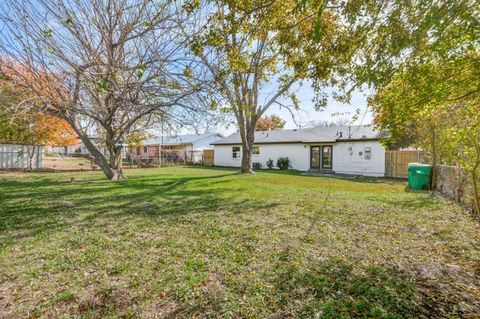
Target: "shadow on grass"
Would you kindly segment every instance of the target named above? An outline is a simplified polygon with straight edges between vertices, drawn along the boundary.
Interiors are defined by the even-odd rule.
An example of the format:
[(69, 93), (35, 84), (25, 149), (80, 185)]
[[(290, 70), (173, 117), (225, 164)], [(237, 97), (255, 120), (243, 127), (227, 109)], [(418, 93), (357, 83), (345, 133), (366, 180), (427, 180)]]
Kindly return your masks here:
[(409, 198), (399, 198), (391, 197), (387, 198), (377, 199), (386, 204), (396, 207), (404, 208), (409, 209), (417, 209), (432, 208), (436, 209), (440, 208), (439, 205), (445, 205), (440, 201), (439, 201), (437, 197), (427, 191), (413, 190), (407, 190), (407, 188), (404, 192), (416, 194), (424, 196), (417, 196)]
[[(190, 166), (184, 166), (192, 169), (207, 170), (226, 171), (234, 173), (239, 173), (240, 169), (240, 168), (233, 167), (219, 166), (207, 166), (197, 165), (194, 165)], [(258, 169), (253, 171), (255, 172), (253, 173), (268, 173), (285, 175), (294, 176), (301, 176), (301, 171), (294, 170), (290, 169), (289, 170), (269, 169)], [(244, 175), (248, 175), (247, 173)]]
[(0, 208), (0, 243), (11, 242), (20, 238), (34, 236), (68, 227), (104, 224), (126, 218), (148, 218), (154, 221), (179, 218), (192, 214), (206, 214), (220, 211), (232, 214), (240, 214), (246, 211), (272, 208), (277, 204), (246, 198), (231, 199), (227, 194), (238, 193), (243, 191), (225, 183), (229, 180), (222, 179), (233, 174), (198, 176), (176, 176), (159, 174), (155, 175), (135, 176), (123, 181), (113, 182), (104, 180), (103, 176), (96, 179), (89, 176), (84, 179), (80, 178), (73, 183), (53, 179), (59, 177), (24, 180), (5, 180), (0, 184), (4, 191), (1, 196), (2, 204)]
[(362, 266), (343, 260), (330, 260), (309, 265), (303, 269), (299, 263), (285, 255), (276, 276), (273, 283), (278, 293), (277, 302), (286, 316), (312, 318), (320, 313), (326, 318), (387, 318), (396, 317), (400, 318), (413, 317), (418, 313), (417, 307), (419, 296), (415, 289), (415, 280), (409, 275), (398, 270), (390, 269), (379, 266)]
[(350, 260), (337, 259), (315, 262), (307, 265), (303, 264), (290, 253), (285, 251), (280, 253), (278, 269), (272, 283), (277, 292), (275, 301), (280, 309), (279, 317), (291, 317), (314, 318), (321, 314), (321, 318), (394, 318), (469, 317), (469, 312), (462, 313), (458, 308), (458, 301), (450, 295), (447, 299), (445, 292), (437, 286), (426, 285), (423, 278), (418, 277), (415, 273), (406, 271), (393, 266), (381, 265), (366, 265)]

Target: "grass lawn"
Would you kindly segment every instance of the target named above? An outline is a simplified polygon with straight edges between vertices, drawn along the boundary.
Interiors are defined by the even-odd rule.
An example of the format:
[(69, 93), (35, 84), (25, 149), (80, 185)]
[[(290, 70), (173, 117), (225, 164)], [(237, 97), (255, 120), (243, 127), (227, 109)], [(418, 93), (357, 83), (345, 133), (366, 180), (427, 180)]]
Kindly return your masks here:
[(55, 317), (100, 318), (182, 318), (201, 317), (284, 318), (289, 317), (322, 318), (480, 317), (480, 226), (458, 207), (426, 192), (408, 192), (405, 182), (378, 179), (352, 180), (302, 176), (293, 172), (260, 172), (255, 175), (237, 175), (234, 170), (193, 167), (171, 167), (155, 169), (126, 170), (127, 180), (110, 183), (98, 172), (20, 174), (10, 173), (0, 174), (0, 318)]

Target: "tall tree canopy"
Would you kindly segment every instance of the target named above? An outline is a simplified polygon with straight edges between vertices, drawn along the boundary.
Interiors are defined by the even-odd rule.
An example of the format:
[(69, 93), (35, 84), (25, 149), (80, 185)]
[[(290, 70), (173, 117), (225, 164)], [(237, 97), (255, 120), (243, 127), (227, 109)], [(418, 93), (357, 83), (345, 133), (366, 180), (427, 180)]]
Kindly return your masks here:
[[(378, 54), (387, 57), (379, 60), (380, 64), (364, 73), (364, 79), (370, 77), (376, 91), (370, 102), (375, 114), (375, 121), (378, 126), (388, 130), (390, 135), (386, 142), (393, 146), (415, 145), (431, 152), (434, 167), (438, 162), (460, 165), (468, 171), (473, 185), (472, 197), (478, 214), (480, 212), (479, 185), (480, 153), (480, 22), (480, 2), (471, 0), (459, 1), (418, 1), (398, 3), (398, 27), (388, 31), (390, 37), (383, 39), (377, 47)], [(378, 34), (386, 36), (387, 30)]]
[(390, 84), (378, 90), (375, 96), (370, 101), (371, 106), (375, 113), (375, 121), (378, 126), (389, 131), (389, 135), (385, 142), (389, 145), (417, 146), (431, 153), (433, 165), (441, 163), (460, 166), (468, 171), (473, 185), (473, 198), (477, 212), (480, 212), (480, 203), (478, 186), (480, 175), (480, 53), (475, 50), (464, 55), (443, 61), (435, 61), (424, 63), (397, 71)]
[(350, 70), (350, 64), (367, 38), (371, 23), (377, 22), (363, 17), (378, 15), (387, 5), (381, 1), (300, 1), (293, 0), (277, 1), (263, 0), (253, 1), (231, 0), (216, 0), (205, 2), (196, 9), (199, 19), (205, 22), (198, 35), (193, 38), (190, 44), (191, 49), (211, 74), (213, 81), (212, 88), (221, 100), (220, 105), (234, 114), (242, 141), (242, 157), (241, 172), (250, 172), (255, 130), (259, 118), (275, 103), (285, 107), (298, 107), (298, 101), (293, 89), (305, 79), (311, 79), (316, 93), (315, 101), (318, 109), (324, 106), (327, 100), (324, 87), (335, 85), (341, 90), (346, 87), (346, 82), (339, 82)]
[[(62, 118), (70, 124), (109, 179), (122, 179), (121, 150), (127, 137), (151, 122), (155, 115), (165, 113), (174, 114), (180, 105), (189, 110), (196, 108), (186, 104), (187, 99), (199, 89), (183, 71), (190, 62), (183, 51), (187, 35), (176, 31), (188, 19), (179, 1), (133, 0), (24, 0), (2, 2), (0, 6), (0, 18), (3, 28), (0, 34), (0, 58), (8, 63), (2, 63), (2, 71), (19, 85), (27, 89), (35, 96), (35, 100), (22, 106), (33, 105), (44, 113)], [(93, 131), (100, 132), (109, 155), (104, 156), (90, 140), (88, 135)]]

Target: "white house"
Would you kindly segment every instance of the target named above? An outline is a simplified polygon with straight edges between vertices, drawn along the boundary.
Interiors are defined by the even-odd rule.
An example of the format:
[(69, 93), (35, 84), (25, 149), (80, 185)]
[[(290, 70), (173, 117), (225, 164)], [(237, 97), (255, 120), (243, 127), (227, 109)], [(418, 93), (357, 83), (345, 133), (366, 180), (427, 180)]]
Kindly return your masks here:
[[(261, 164), (261, 168), (266, 168), (268, 159), (272, 159), (275, 164), (279, 157), (289, 157), (291, 168), (300, 171), (315, 171), (380, 177), (385, 175), (385, 150), (379, 141), (381, 133), (374, 130), (370, 123), (369, 125), (358, 125), (301, 129), (255, 132), (255, 144), (253, 154), (253, 163)], [(214, 166), (241, 167), (241, 140), (239, 134), (233, 134), (214, 143)]]

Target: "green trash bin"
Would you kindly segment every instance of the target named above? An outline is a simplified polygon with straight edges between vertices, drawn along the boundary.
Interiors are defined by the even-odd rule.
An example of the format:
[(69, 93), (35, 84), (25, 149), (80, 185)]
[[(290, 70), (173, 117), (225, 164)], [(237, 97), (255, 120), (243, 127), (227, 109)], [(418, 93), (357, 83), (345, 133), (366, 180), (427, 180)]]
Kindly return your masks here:
[(411, 189), (421, 190), (430, 188), (430, 178), (432, 171), (432, 166), (428, 164), (410, 163), (408, 166), (408, 184)]

